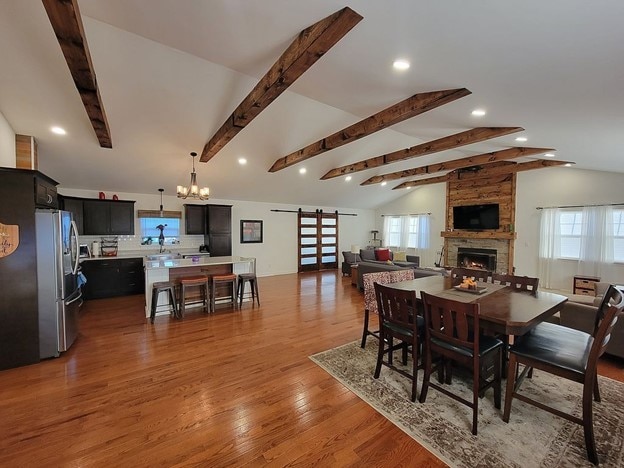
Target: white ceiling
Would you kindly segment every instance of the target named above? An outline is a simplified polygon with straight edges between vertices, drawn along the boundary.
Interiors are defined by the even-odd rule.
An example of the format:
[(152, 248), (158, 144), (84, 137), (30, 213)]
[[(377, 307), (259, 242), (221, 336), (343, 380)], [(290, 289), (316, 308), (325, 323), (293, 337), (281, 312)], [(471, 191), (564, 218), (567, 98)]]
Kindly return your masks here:
[[(197, 163), (199, 183), (210, 186), (212, 197), (323, 206), (372, 208), (405, 194), (390, 189), (401, 182), (363, 187), (358, 184), (371, 176), (519, 145), (556, 148), (557, 158), (575, 162), (579, 168), (624, 172), (624, 119), (623, 0), (526, 0), (520, 3), (497, 0), (403, 0), (315, 1), (271, 0), (79, 0), (85, 30), (111, 132), (113, 149), (100, 148), (40, 0), (1, 0), (0, 5), (0, 110), (17, 133), (35, 136), (39, 145), (40, 169), (59, 181), (62, 187), (157, 194), (158, 187), (173, 195), (176, 185), (188, 183), (192, 150), (201, 153), (203, 146), (301, 30), (347, 5), (365, 18), (208, 163)], [(275, 160), (414, 94), (457, 87), (468, 87), (472, 95), (279, 172), (266, 172)], [(512, 135), (355, 174), (349, 183), (340, 178), (320, 182), (319, 178), (330, 169), (479, 126), (521, 126), (528, 141), (518, 145)], [(395, 72), (390, 65), (396, 57), (408, 58), (413, 65), (406, 73)], [(48, 129), (55, 124), (68, 129), (65, 137), (54, 136)], [(479, 119), (469, 115), (477, 107), (487, 109), (487, 115)], [(242, 155), (250, 162), (244, 167), (236, 162)], [(298, 174), (304, 165), (308, 173)]]

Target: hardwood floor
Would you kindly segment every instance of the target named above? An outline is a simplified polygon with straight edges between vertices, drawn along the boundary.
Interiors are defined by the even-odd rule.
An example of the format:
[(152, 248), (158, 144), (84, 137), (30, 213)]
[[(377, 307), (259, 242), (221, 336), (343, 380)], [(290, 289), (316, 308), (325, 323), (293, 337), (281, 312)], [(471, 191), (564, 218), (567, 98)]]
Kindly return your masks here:
[[(363, 315), (363, 295), (352, 286), (349, 278), (330, 271), (259, 278), (261, 306), (244, 305), (241, 311), (218, 310), (213, 316), (189, 311), (182, 321), (159, 316), (153, 325), (144, 319), (143, 296), (89, 301), (83, 307), (80, 336), (72, 348), (60, 357), (30, 366), (0, 372), (0, 466), (254, 466), (299, 464), (306, 466), (407, 466), (436, 467), (445, 465), (309, 360), (307, 356), (360, 338)], [(607, 360), (601, 364), (601, 372), (622, 381), (624, 361)]]

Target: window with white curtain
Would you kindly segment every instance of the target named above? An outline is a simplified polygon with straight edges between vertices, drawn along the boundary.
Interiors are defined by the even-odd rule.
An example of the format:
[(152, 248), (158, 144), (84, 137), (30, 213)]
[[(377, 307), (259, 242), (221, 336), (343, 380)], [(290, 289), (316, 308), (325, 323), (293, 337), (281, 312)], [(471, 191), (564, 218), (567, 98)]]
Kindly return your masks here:
[(557, 256), (561, 258), (576, 259), (580, 259), (581, 245), (581, 233), (583, 218), (582, 210), (566, 211), (561, 212), (559, 216), (560, 240), (559, 244), (560, 248)]
[(613, 241), (614, 261), (620, 263), (624, 263), (624, 209), (613, 209)]
[(557, 280), (552, 272), (560, 269), (555, 268), (557, 260), (573, 260), (577, 262), (576, 273), (592, 275), (601, 277), (613, 273), (612, 266), (617, 263), (624, 263), (624, 208), (611, 206), (589, 206), (587, 207), (570, 209), (558, 208), (543, 209), (541, 214), (539, 260), (540, 280), (544, 279), (545, 287)]
[(429, 218), (427, 214), (421, 215), (384, 215), (384, 234), (383, 238), (386, 246), (400, 250), (413, 249), (427, 249), (429, 246)]

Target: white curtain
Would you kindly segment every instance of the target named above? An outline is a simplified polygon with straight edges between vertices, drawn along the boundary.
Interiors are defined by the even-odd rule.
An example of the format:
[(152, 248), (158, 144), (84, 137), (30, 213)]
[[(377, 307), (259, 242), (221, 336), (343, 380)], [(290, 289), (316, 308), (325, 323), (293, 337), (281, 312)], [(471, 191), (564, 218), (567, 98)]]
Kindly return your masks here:
[(559, 220), (560, 214), (560, 210), (556, 209), (543, 209), (541, 213), (540, 226), (540, 237), (538, 265), (539, 271), (540, 285), (546, 288), (554, 288), (554, 279), (553, 275), (554, 267), (560, 252), (560, 225)]
[(613, 225), (613, 210), (611, 206), (583, 207), (583, 219), (580, 246), (580, 253), (577, 268), (578, 274), (602, 277), (610, 267), (614, 260), (613, 238), (614, 234)]
[[(613, 208), (609, 206), (592, 206), (582, 208), (582, 216), (579, 253), (574, 273), (600, 277), (604, 279), (612, 276), (614, 271), (614, 226)], [(569, 272), (565, 273), (566, 269), (564, 262), (570, 262), (571, 260), (561, 260), (561, 215), (564, 210), (553, 208), (554, 209), (542, 209), (540, 227), (539, 266), (540, 284), (547, 288), (569, 289), (563, 276), (569, 277)]]

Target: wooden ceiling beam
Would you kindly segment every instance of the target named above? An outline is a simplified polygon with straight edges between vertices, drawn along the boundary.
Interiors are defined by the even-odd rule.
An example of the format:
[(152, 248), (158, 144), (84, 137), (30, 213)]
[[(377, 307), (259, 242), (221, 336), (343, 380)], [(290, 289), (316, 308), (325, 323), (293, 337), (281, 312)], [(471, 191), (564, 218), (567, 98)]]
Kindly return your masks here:
[(98, 140), (101, 147), (112, 148), (112, 142), (110, 131), (103, 104), (99, 91), (95, 72), (90, 55), (78, 5), (76, 0), (42, 0), (46, 11), (68, 66), (73, 79)]
[(547, 148), (513, 147), (508, 149), (468, 157), (415, 168), (372, 177), (361, 183), (361, 185), (370, 185), (393, 180), (420, 175), (481, 165), (485, 165), (500, 161), (526, 156), (531, 156), (555, 150)]
[(540, 159), (524, 163), (515, 163), (509, 162), (506, 164), (495, 167), (488, 168), (488, 167), (469, 173), (461, 173), (456, 170), (444, 175), (420, 180), (404, 182), (393, 188), (393, 190), (397, 190), (406, 188), (456, 180), (459, 178), (468, 180), (500, 175), (509, 174), (525, 171), (545, 168), (559, 166), (572, 163), (568, 161), (561, 161)]
[(362, 16), (346, 7), (303, 30), (252, 90), (205, 145), (200, 158), (200, 162), (207, 162), (269, 105), (357, 24), (362, 20)]
[(337, 132), (275, 161), (268, 172), (275, 172), (286, 168), (318, 155), (369, 135), (403, 121), (443, 105), (472, 93), (465, 88), (436, 91), (416, 94), (410, 97)]
[(522, 127), (479, 127), (469, 130), (394, 152), (361, 161), (348, 165), (337, 168), (331, 170), (321, 177), (321, 181), (384, 165), (455, 148), (491, 139), (524, 130)]

